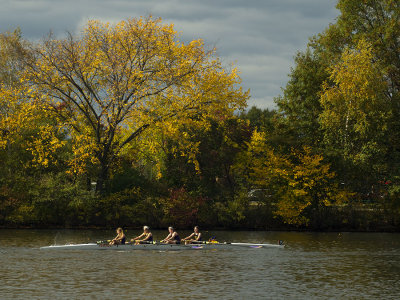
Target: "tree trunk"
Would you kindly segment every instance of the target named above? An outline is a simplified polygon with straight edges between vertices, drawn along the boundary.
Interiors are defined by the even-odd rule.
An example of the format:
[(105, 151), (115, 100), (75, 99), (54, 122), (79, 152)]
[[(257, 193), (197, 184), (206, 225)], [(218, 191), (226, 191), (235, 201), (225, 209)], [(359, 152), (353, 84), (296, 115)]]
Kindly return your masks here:
[(105, 190), (106, 184), (109, 178), (109, 167), (108, 160), (102, 160), (101, 163), (100, 171), (97, 178), (96, 191), (96, 192), (100, 194), (104, 194), (105, 192)]

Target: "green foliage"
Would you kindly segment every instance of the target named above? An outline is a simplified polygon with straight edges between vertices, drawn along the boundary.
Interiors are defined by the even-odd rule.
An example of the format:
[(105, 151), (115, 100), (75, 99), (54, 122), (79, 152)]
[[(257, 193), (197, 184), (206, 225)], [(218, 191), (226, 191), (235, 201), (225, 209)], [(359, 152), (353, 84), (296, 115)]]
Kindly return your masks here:
[(251, 126), (253, 130), (256, 129), (265, 132), (272, 133), (274, 130), (274, 119), (276, 115), (276, 111), (275, 110), (263, 109), (257, 108), (256, 106), (252, 106), (248, 111), (241, 112), (239, 117), (242, 119), (249, 120)]
[(326, 70), (327, 64), (317, 53), (309, 48), (303, 53), (299, 52), (295, 58), (295, 66), (292, 70), (289, 76), (290, 79), (285, 88), (282, 96), (276, 98), (275, 101), (279, 109), (278, 127), (277, 129), (285, 139), (281, 139), (281, 144), (288, 144), (289, 146), (308, 145), (317, 147), (322, 139), (322, 133), (318, 119), (319, 115), (322, 111), (319, 99), (321, 87), (322, 83), (327, 79), (328, 75)]
[(245, 221), (246, 216), (249, 206), (249, 200), (246, 193), (238, 193), (234, 199), (230, 199), (224, 202), (217, 202), (213, 205), (212, 209), (214, 210), (216, 219), (213, 226), (217, 225), (222, 227), (237, 228), (242, 226), (247, 223), (243, 221)]
[(187, 162), (191, 159), (180, 149), (177, 140), (169, 140), (165, 148), (166, 155), (163, 173), (164, 182), (168, 185), (176, 188), (185, 187), (188, 191), (196, 193), (218, 201), (228, 198), (233, 198), (235, 186), (232, 170), (232, 166), (235, 160), (237, 154), (241, 152), (245, 147), (245, 142), (251, 137), (251, 132), (247, 123), (235, 117), (234, 117), (217, 122), (210, 119), (210, 127), (206, 130), (201, 129), (194, 127), (186, 127), (181, 130), (186, 132), (192, 141), (198, 142), (198, 152), (195, 157), (196, 164)]

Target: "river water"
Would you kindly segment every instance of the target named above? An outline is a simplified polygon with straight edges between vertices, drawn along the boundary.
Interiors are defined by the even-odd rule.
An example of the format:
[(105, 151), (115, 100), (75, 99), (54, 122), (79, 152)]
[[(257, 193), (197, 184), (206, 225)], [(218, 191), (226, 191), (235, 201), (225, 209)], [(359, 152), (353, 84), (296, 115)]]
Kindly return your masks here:
[[(215, 232), (205, 232), (206, 236), (214, 235), (222, 241), (273, 243), (284, 239), (286, 248), (219, 250), (188, 250), (163, 252), (154, 250), (120, 251), (77, 250), (73, 251), (59, 251), (40, 250), (39, 247), (53, 244), (82, 243), (111, 238), (115, 235), (113, 231), (93, 230), (0, 230), (0, 299), (108, 299), (122, 297), (126, 299), (328, 299), (400, 299), (400, 234), (378, 233), (324, 233), (219, 231)], [(166, 235), (167, 231), (152, 231), (158, 240)], [(133, 230), (125, 233), (131, 238), (140, 232)], [(180, 232), (181, 236), (190, 232)]]

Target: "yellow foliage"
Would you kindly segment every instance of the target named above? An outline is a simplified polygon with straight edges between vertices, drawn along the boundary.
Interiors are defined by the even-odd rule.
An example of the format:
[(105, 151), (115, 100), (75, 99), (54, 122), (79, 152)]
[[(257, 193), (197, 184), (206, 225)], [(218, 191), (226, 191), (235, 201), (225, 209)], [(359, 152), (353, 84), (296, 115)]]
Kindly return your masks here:
[[(355, 161), (362, 161), (369, 155), (364, 155), (363, 146), (370, 148), (376, 147), (376, 141), (387, 129), (386, 121), (390, 116), (390, 111), (389, 109), (390, 101), (383, 91), (387, 90), (385, 78), (385, 71), (380, 67), (379, 62), (373, 56), (371, 47), (365, 40), (360, 40), (356, 49), (345, 49), (339, 62), (335, 65), (329, 68), (330, 75), (329, 80), (332, 84), (325, 82), (323, 85), (323, 90), (320, 100), (323, 111), (319, 118), (323, 129), (325, 129), (325, 137), (328, 142), (339, 145), (344, 150), (344, 154), (351, 157)], [(365, 153), (372, 153), (377, 150), (370, 150)]]
[[(23, 82), (44, 95), (48, 105), (52, 108), (51, 112), (57, 114), (62, 126), (69, 129), (73, 146), (74, 156), (71, 165), (76, 173), (86, 172), (88, 164), (99, 164), (109, 169), (115, 162), (117, 157), (128, 151), (146, 152), (146, 156), (157, 153), (162, 142), (159, 137), (163, 134), (177, 136), (184, 123), (207, 128), (207, 118), (223, 119), (245, 106), (249, 95), (240, 88), (240, 79), (236, 68), (229, 72), (223, 69), (221, 62), (215, 55), (215, 49), (207, 51), (202, 40), (196, 40), (186, 43), (180, 42), (172, 24), (162, 24), (161, 19), (148, 18), (127, 19), (114, 25), (90, 20), (79, 38), (70, 36), (65, 39), (56, 39), (52, 37), (31, 48), (33, 61), (28, 61), (26, 71), (21, 78)], [(194, 157), (198, 145), (188, 142), (186, 148), (192, 162), (196, 164)], [(188, 139), (183, 133), (182, 140)]]
[(55, 154), (58, 149), (64, 146), (66, 142), (59, 140), (58, 135), (60, 129), (58, 125), (49, 125), (47, 113), (49, 108), (41, 100), (36, 92), (31, 89), (28, 90), (25, 85), (6, 86), (4, 84), (0, 86), (0, 106), (2, 109), (0, 116), (0, 128), (4, 132), (0, 136), (0, 148), (4, 149), (11, 146), (16, 142), (31, 155), (32, 159), (26, 166), (33, 167), (38, 166), (47, 167), (51, 164), (57, 164)]
[(337, 185), (333, 180), (335, 176), (334, 172), (330, 171), (330, 166), (323, 162), (323, 158), (321, 155), (312, 153), (311, 148), (305, 147), (300, 151), (292, 150), (292, 153), (286, 157), (275, 152), (267, 143), (265, 133), (254, 131), (246, 153), (239, 157), (236, 167), (236, 171), (244, 175), (247, 182), (252, 184), (251, 189), (263, 189), (271, 196), (271, 200), (275, 206), (275, 215), (281, 217), (287, 224), (301, 225), (309, 223), (309, 218), (305, 212), (309, 208), (319, 209), (320, 207), (329, 206), (333, 204), (341, 204), (347, 201), (352, 194), (338, 189)]
[(337, 192), (336, 185), (330, 181), (335, 177), (335, 173), (330, 171), (330, 166), (323, 163), (323, 156), (316, 154), (312, 154), (311, 148), (305, 147), (300, 151), (292, 151), (292, 161), (287, 178), (288, 188), (283, 196), (277, 203), (277, 210), (276, 214), (284, 218), (287, 223), (300, 225), (307, 224), (309, 220), (303, 213), (305, 209), (312, 206), (317, 209), (320, 206), (329, 206), (335, 199), (330, 195)]

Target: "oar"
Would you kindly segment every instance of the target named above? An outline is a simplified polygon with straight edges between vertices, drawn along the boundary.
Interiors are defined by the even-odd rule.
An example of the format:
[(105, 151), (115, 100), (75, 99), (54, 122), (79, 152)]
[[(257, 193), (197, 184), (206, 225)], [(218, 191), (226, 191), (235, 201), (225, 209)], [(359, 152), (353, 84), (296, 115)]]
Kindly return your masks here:
[(113, 240), (102, 240), (95, 242), (98, 244), (102, 244), (109, 243)]
[[(95, 242), (98, 244), (108, 244), (113, 240), (101, 240), (99, 241)], [(125, 242), (125, 245), (134, 244), (136, 243), (134, 242)], [(150, 242), (148, 243), (153, 243), (151, 242)], [(122, 245), (120, 244), (119, 244), (117, 245)]]
[[(158, 242), (154, 241), (145, 241), (135, 240), (128, 243), (131, 244), (155, 244)], [(140, 243), (135, 243), (138, 241)]]

